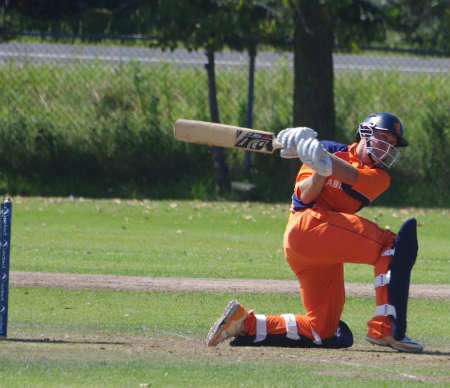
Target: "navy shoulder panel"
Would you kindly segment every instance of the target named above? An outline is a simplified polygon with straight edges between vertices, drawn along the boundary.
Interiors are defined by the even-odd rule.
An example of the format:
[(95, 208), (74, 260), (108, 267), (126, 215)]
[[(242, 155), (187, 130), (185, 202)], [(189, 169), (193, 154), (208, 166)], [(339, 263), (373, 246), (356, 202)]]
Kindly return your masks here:
[(369, 198), (355, 190), (349, 185), (342, 182), (341, 186), (343, 191), (360, 202), (361, 206), (355, 211), (357, 212), (363, 208), (363, 207), (368, 206), (372, 203), (371, 202)]
[(347, 151), (347, 145), (333, 141), (325, 140), (320, 141), (320, 142), (327, 151), (333, 154), (339, 152), (343, 152)]

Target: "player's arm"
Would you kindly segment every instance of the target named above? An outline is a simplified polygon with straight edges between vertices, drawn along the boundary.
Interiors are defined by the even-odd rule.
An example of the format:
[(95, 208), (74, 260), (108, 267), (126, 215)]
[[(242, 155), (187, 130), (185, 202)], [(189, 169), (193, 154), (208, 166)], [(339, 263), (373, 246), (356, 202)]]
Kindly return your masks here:
[(307, 204), (313, 202), (317, 198), (321, 191), (328, 177), (319, 174), (316, 172), (310, 176), (302, 180), (298, 183), (298, 187), (300, 192), (300, 199), (303, 203)]
[(332, 165), (332, 174), (334, 177), (342, 182), (352, 186), (356, 184), (358, 177), (358, 170), (349, 163), (342, 159), (341, 159), (334, 155), (327, 152), (330, 157)]
[[(316, 165), (317, 170), (311, 175), (309, 177), (302, 180), (297, 184), (300, 191), (300, 198), (303, 203), (311, 203), (318, 197), (329, 175), (333, 175), (334, 177), (342, 182), (352, 186), (357, 183), (358, 173), (357, 169), (347, 162), (324, 150), (322, 158), (329, 159), (328, 167), (324, 168)], [(314, 160), (313, 156), (310, 161)]]
[[(307, 178), (302, 180), (299, 182), (300, 196), (301, 201), (305, 203), (310, 203), (315, 200), (320, 193), (328, 177), (315, 172)], [(357, 183), (358, 173), (357, 169), (347, 162), (329, 153), (332, 165), (332, 175), (337, 179), (351, 186)]]
[(358, 171), (352, 165), (345, 161), (326, 151), (317, 139), (310, 138), (308, 139), (301, 139), (297, 146), (297, 152), (300, 159), (320, 175), (327, 177), (332, 175), (339, 180), (351, 186), (357, 183), (358, 175)]

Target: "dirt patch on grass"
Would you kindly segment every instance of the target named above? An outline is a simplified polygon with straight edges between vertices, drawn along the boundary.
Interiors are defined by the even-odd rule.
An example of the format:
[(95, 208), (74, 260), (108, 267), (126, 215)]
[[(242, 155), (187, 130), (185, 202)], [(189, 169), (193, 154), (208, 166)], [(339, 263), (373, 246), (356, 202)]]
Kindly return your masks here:
[[(288, 280), (236, 279), (183, 278), (160, 278), (129, 276), (85, 274), (52, 273), (38, 272), (29, 272), (11, 271), (10, 276), (10, 285), (18, 287), (42, 287), (91, 290), (95, 289), (112, 290), (153, 291), (184, 292), (220, 292), (290, 294), (299, 295), (299, 286), (297, 281)], [(410, 298), (416, 298), (434, 300), (450, 300), (450, 285), (440, 285), (412, 284), (410, 290)], [(346, 283), (346, 292), (348, 297), (374, 297), (374, 289), (372, 284), (354, 283)]]

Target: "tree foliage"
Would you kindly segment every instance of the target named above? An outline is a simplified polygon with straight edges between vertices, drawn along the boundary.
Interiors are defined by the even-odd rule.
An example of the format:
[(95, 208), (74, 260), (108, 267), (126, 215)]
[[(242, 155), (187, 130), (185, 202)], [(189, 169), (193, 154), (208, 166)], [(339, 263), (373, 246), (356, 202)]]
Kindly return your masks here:
[[(351, 50), (374, 42), (405, 47), (448, 51), (450, 47), (450, 0), (323, 0), (319, 1), (279, 0), (191, 0), (184, 1), (170, 0), (131, 0), (125, 1), (113, 0), (74, 1), (68, 0), (1, 0), (1, 29), (28, 30), (44, 32), (60, 32), (72, 34), (153, 34), (156, 26), (167, 30), (166, 35), (184, 28), (187, 22), (174, 29), (174, 20), (180, 21), (180, 16), (184, 16), (191, 21), (193, 16), (197, 21), (197, 28), (191, 42), (193, 46), (204, 39), (203, 35), (213, 27), (216, 31), (212, 39), (218, 42), (221, 35), (229, 46), (237, 49), (257, 37), (257, 41), (285, 47), (293, 42), (294, 19), (297, 11), (309, 3), (319, 5), (328, 17), (328, 22), (334, 29), (334, 44)], [(160, 15), (161, 12), (175, 17), (170, 20)], [(158, 21), (166, 20), (162, 26)]]
[(450, 51), (450, 0), (378, 0), (381, 12), (384, 17), (387, 29), (397, 32), (401, 41), (416, 48), (425, 48), (435, 50)]

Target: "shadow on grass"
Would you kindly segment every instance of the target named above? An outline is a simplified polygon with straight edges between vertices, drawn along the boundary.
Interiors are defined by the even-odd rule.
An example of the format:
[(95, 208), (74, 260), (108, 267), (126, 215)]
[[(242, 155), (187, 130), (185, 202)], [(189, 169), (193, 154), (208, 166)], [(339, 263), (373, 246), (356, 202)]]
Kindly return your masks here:
[(82, 344), (105, 345), (127, 345), (127, 342), (107, 341), (96, 341), (88, 340), (84, 341), (78, 340), (53, 340), (48, 338), (36, 339), (11, 338), (10, 338), (0, 339), (0, 342), (5, 342), (28, 343), (38, 343), (61, 344)]
[(419, 355), (441, 356), (450, 356), (450, 352), (442, 352), (437, 350), (433, 351), (425, 351), (417, 353), (411, 352), (400, 352), (394, 349), (386, 347), (387, 348), (375, 349), (369, 349), (371, 350), (363, 349), (345, 349), (346, 351), (353, 352), (357, 352), (362, 353), (360, 352), (369, 353), (389, 353), (389, 354), (393, 353), (401, 355), (416, 355), (421, 356)]

